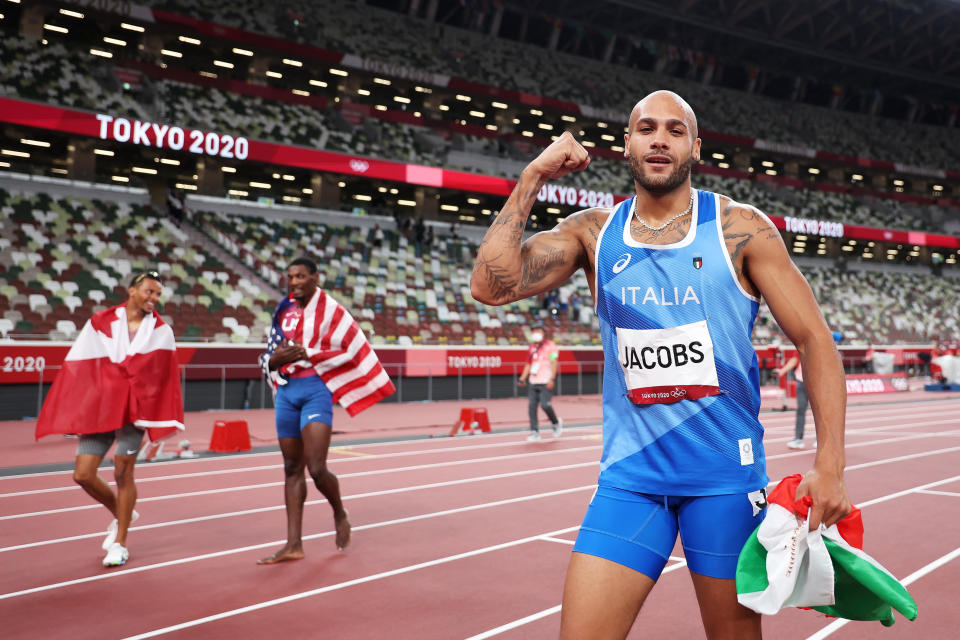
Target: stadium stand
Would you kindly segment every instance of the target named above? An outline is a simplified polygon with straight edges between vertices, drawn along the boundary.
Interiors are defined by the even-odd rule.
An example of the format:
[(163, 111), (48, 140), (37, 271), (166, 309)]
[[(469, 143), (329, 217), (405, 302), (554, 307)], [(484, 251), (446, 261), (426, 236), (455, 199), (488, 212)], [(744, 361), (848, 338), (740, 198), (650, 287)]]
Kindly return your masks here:
[[(356, 221), (333, 212), (266, 205), (249, 209), (228, 200), (191, 198), (192, 219), (179, 228), (150, 205), (145, 189), (133, 200), (91, 183), (79, 193), (54, 193), (10, 175), (0, 197), (4, 225), (0, 235), (0, 336), (70, 338), (88, 314), (122, 297), (129, 274), (156, 265), (166, 277), (163, 312), (180, 340), (262, 341), (280, 285), (283, 265), (301, 252), (314, 252), (324, 263), (321, 283), (352, 311), (376, 344), (518, 344), (534, 315), (547, 318), (557, 339), (567, 344), (597, 344), (592, 322), (589, 288), (581, 273), (558, 293), (552, 309), (541, 299), (491, 309), (471, 299), (468, 271), (477, 240), (447, 238), (439, 221), (428, 222), (441, 233), (428, 251), (385, 216)], [(956, 167), (960, 133), (954, 128), (925, 126), (776, 100), (544, 49), (366, 7), (361, 18), (352, 3), (327, 2), (324, 24), (306, 20), (294, 28), (291, 14), (316, 15), (318, 3), (303, 0), (266, 11), (249, 0), (220, 6), (188, 0), (162, 0), (153, 7), (400, 66), (464, 78), (491, 87), (570, 101), (625, 116), (636, 97), (653, 88), (670, 87), (691, 99), (704, 127), (732, 136), (749, 136), (780, 144), (931, 167)], [(165, 77), (155, 56), (139, 51), (129, 59), (146, 69), (145, 90), (133, 93), (122, 90), (108, 65), (84, 49), (15, 35), (5, 23), (0, 45), (0, 94), (60, 105), (241, 135), (268, 141), (513, 178), (547, 138), (523, 139), (508, 127), (496, 138), (461, 129), (451, 111), (422, 126), (386, 119), (373, 109), (357, 116), (329, 105), (323, 109), (292, 100), (263, 98), (232, 91)], [(798, 258), (832, 325), (853, 340), (878, 343), (934, 341), (957, 332), (957, 318), (940, 312), (959, 303), (956, 273), (936, 277), (926, 267), (852, 262), (842, 270), (831, 259)], [(895, 229), (938, 232), (947, 228), (943, 208), (878, 197), (865, 191), (835, 192), (718, 174), (708, 166), (694, 176), (694, 185), (725, 193), (773, 214)], [(595, 156), (589, 172), (574, 174), (560, 184), (623, 194), (633, 190), (628, 166), (606, 155)], [(784, 340), (764, 306), (754, 335), (760, 344)], [(194, 74), (195, 62), (166, 57), (163, 66)], [(384, 242), (377, 247), (372, 236), (374, 223), (384, 226)], [(348, 86), (342, 97), (360, 101), (357, 86)], [(909, 316), (892, 312), (907, 306), (915, 312)], [(236, 71), (239, 83), (250, 81), (246, 72)], [(337, 87), (324, 94), (339, 99)]]
[[(390, 64), (461, 77), (493, 87), (546, 96), (627, 114), (638, 97), (656, 88), (669, 88), (685, 96), (696, 110), (703, 128), (795, 146), (928, 167), (955, 166), (960, 162), (960, 131), (943, 127), (921, 125), (781, 101), (618, 65), (616, 56), (611, 64), (445, 25), (431, 24), (411, 16), (367, 6), (360, 13), (352, 3), (341, 1), (301, 1), (265, 12), (252, 0), (234, 3), (227, 7), (191, 0), (163, 0), (151, 3), (155, 7), (259, 33), (263, 33)], [(390, 32), (391, 38), (377, 37)]]
[[(0, 92), (62, 105), (102, 110), (130, 117), (156, 119), (273, 141), (433, 166), (441, 166), (513, 178), (536, 147), (507, 141), (498, 144), (492, 140), (449, 130), (415, 126), (368, 117), (355, 125), (334, 110), (323, 111), (299, 104), (276, 101), (168, 80), (153, 81), (147, 104), (118, 89), (112, 90), (94, 56), (86, 52), (70, 51), (60, 44), (43, 45), (34, 40), (13, 36), (0, 43), (4, 61), (0, 66)], [(942, 231), (943, 214), (933, 207), (878, 198), (801, 190), (777, 190), (777, 198), (768, 198), (765, 186), (749, 185), (737, 186), (735, 181), (723, 181), (724, 191), (781, 216), (784, 206), (798, 207), (815, 217), (881, 227)], [(633, 186), (626, 163), (596, 156), (590, 172), (573, 175), (560, 184), (626, 194)], [(952, 141), (953, 131), (934, 127), (905, 147), (903, 137), (867, 136), (865, 130), (879, 125), (866, 117), (820, 109), (822, 117), (850, 119), (852, 123), (836, 125), (831, 131), (850, 130), (865, 134), (857, 140), (897, 140), (890, 149), (932, 149)], [(768, 105), (770, 119), (789, 111)], [(750, 101), (741, 94), (728, 101), (740, 105)], [(703, 92), (704, 87), (693, 84), (680, 91)], [(772, 129), (789, 131), (797, 127), (773, 125)], [(750, 119), (735, 118), (731, 128)], [(936, 158), (912, 158), (919, 163)]]
[(0, 287), (0, 309), (4, 318), (14, 324), (4, 333), (22, 337), (69, 338), (88, 315), (124, 298), (131, 274), (143, 269), (158, 268), (164, 281), (162, 314), (180, 339), (188, 340), (202, 337), (243, 342), (252, 335), (258, 341), (269, 324), (270, 314), (265, 310), (275, 296), (220, 263), (199, 241), (144, 204), (110, 201), (109, 191), (92, 197), (52, 197), (44, 191), (0, 189), (0, 209), (4, 222), (0, 237), (12, 250), (3, 252), (0, 260), (4, 273)]
[[(131, 272), (155, 266), (165, 275), (162, 313), (180, 340), (261, 341), (277, 293), (260, 286), (215, 256), (191, 224), (180, 229), (146, 205), (112, 201), (109, 190), (97, 195), (52, 197), (40, 190), (0, 189), (0, 210), (3, 216), (0, 300), (4, 336), (69, 338), (87, 315), (122, 297)], [(235, 258), (279, 285), (278, 268), (304, 251), (316, 255), (322, 265), (321, 284), (352, 311), (376, 344), (523, 344), (524, 331), (534, 317), (544, 318), (564, 344), (597, 344), (589, 304), (570, 310), (570, 298), (591, 299), (585, 278), (579, 273), (560, 293), (555, 314), (533, 299), (491, 309), (474, 301), (469, 292), (470, 255), (476, 250), (475, 242), (441, 237), (425, 259), (404, 232), (388, 228), (382, 247), (372, 243), (372, 220), (361, 226), (342, 224), (342, 217), (325, 224), (293, 207), (281, 207), (300, 219), (276, 219), (272, 208), (263, 207), (260, 215), (229, 215), (219, 211), (195, 211), (198, 228)], [(958, 279), (935, 277), (924, 268), (856, 265), (844, 273), (831, 266), (831, 260), (802, 259), (800, 266), (811, 283), (829, 321), (850, 340), (885, 344), (930, 342), (959, 332), (958, 319), (939, 310), (960, 305)], [(761, 344), (784, 340), (764, 306), (754, 339)], [(907, 305), (915, 311), (909, 316), (892, 312)], [(463, 242), (465, 251), (458, 258), (453, 243)], [(236, 203), (220, 200), (221, 208), (236, 208)]]

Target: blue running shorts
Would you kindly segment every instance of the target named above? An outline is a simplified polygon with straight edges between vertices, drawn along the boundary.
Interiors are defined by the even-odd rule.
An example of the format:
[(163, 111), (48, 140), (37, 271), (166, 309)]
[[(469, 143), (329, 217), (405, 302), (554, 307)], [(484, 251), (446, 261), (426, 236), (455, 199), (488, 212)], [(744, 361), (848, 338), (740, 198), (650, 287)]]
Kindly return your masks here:
[(331, 394), (319, 375), (289, 379), (286, 385), (279, 386), (275, 401), (275, 415), (278, 438), (300, 438), (302, 429), (310, 422), (317, 422), (332, 426), (332, 413), (333, 403)]
[(657, 581), (675, 545), (678, 531), (681, 537), (685, 558), (692, 572), (715, 578), (734, 579), (739, 554), (746, 540), (763, 519), (766, 503), (765, 498), (748, 493), (711, 496), (668, 496), (643, 494), (601, 485), (590, 502), (573, 551), (597, 556), (631, 568)]

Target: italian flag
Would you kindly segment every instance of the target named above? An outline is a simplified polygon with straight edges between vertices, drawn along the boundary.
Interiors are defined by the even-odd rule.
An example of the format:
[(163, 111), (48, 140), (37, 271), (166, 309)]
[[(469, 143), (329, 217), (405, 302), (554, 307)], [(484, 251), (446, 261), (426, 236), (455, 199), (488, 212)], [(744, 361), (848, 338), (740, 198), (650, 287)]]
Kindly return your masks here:
[(856, 506), (848, 516), (835, 525), (809, 531), (807, 517), (812, 501), (808, 495), (795, 501), (796, 491), (802, 477), (796, 474), (784, 478), (768, 497), (768, 507), (763, 521), (748, 539), (739, 556), (736, 574), (737, 597), (741, 604), (761, 614), (771, 615), (788, 606), (809, 608), (831, 616), (853, 620), (878, 620), (886, 627), (894, 624), (893, 607), (910, 621), (917, 617), (917, 604), (899, 581), (877, 561), (862, 550), (863, 528), (860, 510)]

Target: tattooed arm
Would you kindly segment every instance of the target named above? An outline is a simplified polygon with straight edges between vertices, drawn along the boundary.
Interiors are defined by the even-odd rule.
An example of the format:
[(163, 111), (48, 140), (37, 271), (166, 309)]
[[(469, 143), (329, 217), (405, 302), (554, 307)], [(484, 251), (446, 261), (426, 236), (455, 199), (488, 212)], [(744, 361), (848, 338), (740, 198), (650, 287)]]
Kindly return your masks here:
[(797, 492), (797, 499), (808, 494), (814, 500), (809, 519), (812, 529), (822, 523), (829, 527), (847, 514), (851, 508), (843, 480), (845, 462), (844, 443), (846, 396), (845, 374), (835, 343), (808, 283), (792, 261), (778, 231), (764, 214), (752, 207), (731, 203), (724, 209), (722, 218), (725, 240), (740, 281), (748, 292), (762, 295), (779, 325), (798, 350), (805, 387), (814, 416), (818, 446), (812, 470), (806, 474)]
[(488, 231), (479, 249), (471, 280), (471, 292), (474, 298), (486, 304), (500, 305), (535, 295), (555, 287), (566, 280), (584, 261), (584, 247), (578, 233), (583, 226), (582, 214), (575, 214), (552, 230), (538, 233), (524, 242), (522, 238), (525, 225), (540, 188), (548, 181), (586, 168), (590, 163), (589, 153), (566, 131), (524, 169), (513, 191)]

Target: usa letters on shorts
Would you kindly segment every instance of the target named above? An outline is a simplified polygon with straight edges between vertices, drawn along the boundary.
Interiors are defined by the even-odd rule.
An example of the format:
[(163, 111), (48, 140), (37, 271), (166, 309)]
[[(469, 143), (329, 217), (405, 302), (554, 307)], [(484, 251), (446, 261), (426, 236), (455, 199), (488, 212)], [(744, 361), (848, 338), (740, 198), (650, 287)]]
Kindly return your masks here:
[(637, 404), (671, 403), (686, 399), (693, 400), (720, 393), (712, 343), (706, 321), (696, 322), (669, 328), (642, 330), (617, 327), (618, 358), (623, 371), (629, 398)]

